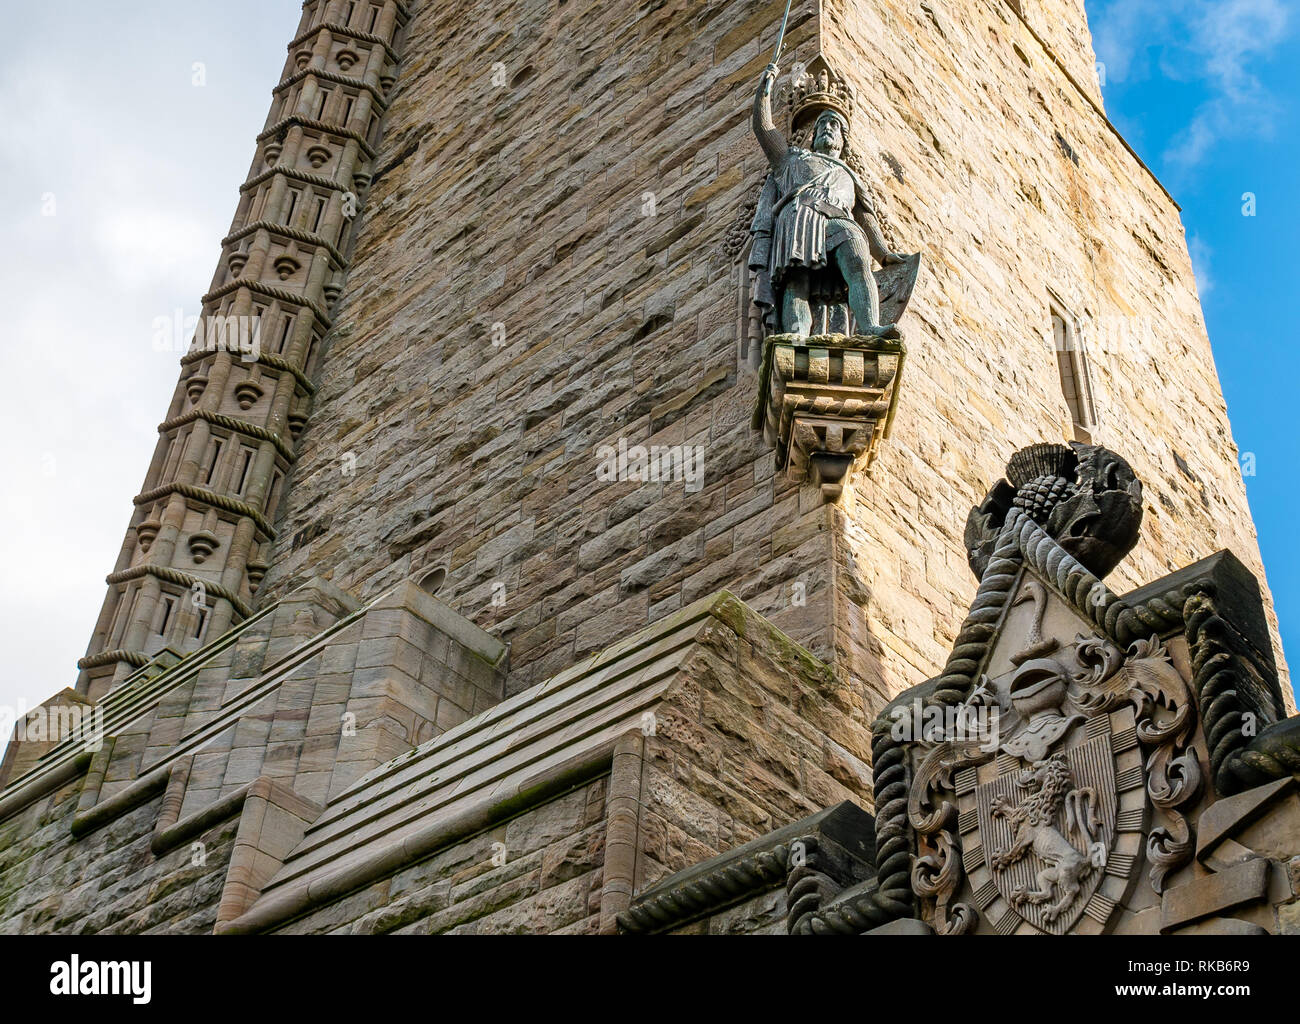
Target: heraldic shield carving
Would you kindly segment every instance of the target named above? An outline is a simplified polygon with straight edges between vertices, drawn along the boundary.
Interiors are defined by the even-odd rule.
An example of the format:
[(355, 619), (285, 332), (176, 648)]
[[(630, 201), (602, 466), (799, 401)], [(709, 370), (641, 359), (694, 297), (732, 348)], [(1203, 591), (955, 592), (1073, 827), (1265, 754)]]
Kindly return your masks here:
[[(1102, 581), (1137, 543), (1142, 515), (1142, 488), (1125, 459), (1098, 446), (1044, 444), (1021, 450), (968, 520), (964, 545), (979, 587), (941, 673), (896, 696), (873, 721), (874, 876), (854, 877), (827, 855), (800, 863), (786, 879), (791, 934), (1006, 934), (1171, 933), (1199, 929), (1227, 935), (1269, 930), (1265, 855), (1282, 824), (1261, 825), (1264, 810), (1283, 821), (1282, 798), (1300, 778), (1300, 718), (1278, 719), (1283, 703), (1275, 665), (1263, 654), (1269, 642), (1261, 599), (1248, 570), (1226, 551), (1120, 597)], [(1210, 919), (1205, 910), (1232, 885), (1235, 918)], [(1233, 606), (1235, 626), (1220, 615), (1221, 606)]]
[[(1051, 755), (1021, 770), (1015, 769), (975, 788), (979, 843), (991, 881), (1013, 911), (1045, 932), (1064, 933), (1089, 906), (1107, 865), (1114, 837), (1117, 803), (1110, 733), (1103, 735)], [(1090, 909), (1104, 923), (1109, 911), (1104, 902)], [(979, 881), (980, 870), (971, 870), (972, 879)], [(977, 905), (989, 892), (977, 892)], [(1096, 719), (1102, 727), (1109, 722)]]
[[(1088, 566), (1107, 571), (1131, 545), (1137, 530), (1114, 523), (1114, 508), (1140, 517), (1140, 489), (1121, 459), (1100, 449), (1039, 446), (1013, 459), (1014, 493), (997, 509), (992, 499), (973, 513), (967, 541), (982, 585), (963, 635), (946, 674), (913, 695), (915, 709), (944, 714), (906, 736), (900, 751), (908, 771), (906, 820), (914, 839), (909, 882), (925, 920), (942, 933), (981, 931), (1058, 934), (1108, 930), (1143, 876), (1158, 895), (1168, 874), (1188, 862), (1195, 842), (1185, 812), (1202, 791), (1202, 768), (1193, 744), (1197, 713), (1186, 680), (1156, 634), (1121, 647), (1103, 627), (1108, 611), (1122, 607)], [(1091, 528), (1064, 530), (1077, 556), (1047, 528), (1053, 520), (1079, 519)], [(889, 709), (897, 720), (909, 714), (904, 700)]]
[[(1158, 639), (1136, 643), (1127, 654), (1096, 634), (1050, 656), (1027, 661), (996, 683), (985, 683), (953, 717), (963, 738), (914, 743), (916, 764), (908, 799), (909, 819), (919, 842), (911, 879), (916, 894), (934, 900), (936, 924), (944, 931), (969, 931), (981, 919), (1000, 934), (1033, 931), (1051, 934), (1103, 930), (1135, 884), (1143, 857), (1151, 864), (1150, 882), (1158, 892), (1166, 872), (1186, 861), (1193, 843), (1182, 809), (1201, 792), (1201, 772), (1195, 753), (1187, 749), (1194, 721), (1188, 688)], [(1151, 828), (1150, 808), (1162, 809), (1165, 820)]]

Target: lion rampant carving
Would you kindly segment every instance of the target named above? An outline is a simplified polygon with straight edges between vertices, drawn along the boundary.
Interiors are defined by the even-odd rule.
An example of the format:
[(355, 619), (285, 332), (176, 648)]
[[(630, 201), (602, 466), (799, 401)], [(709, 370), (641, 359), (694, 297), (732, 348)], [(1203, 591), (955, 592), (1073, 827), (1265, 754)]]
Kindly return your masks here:
[[(1046, 865), (1036, 876), (1037, 889), (1021, 885), (1011, 895), (1015, 907), (1052, 903), (1043, 910), (1046, 920), (1055, 920), (1072, 902), (1081, 889), (1081, 884), (1096, 867), (1090, 856), (1098, 823), (1096, 792), (1091, 788), (1073, 789), (1069, 766), (1065, 754), (1057, 753), (1023, 771), (1015, 784), (1030, 793), (1016, 806), (1003, 796), (994, 799), (991, 808), (993, 816), (1006, 819), (1013, 829), (1013, 842), (1007, 849), (993, 852), (989, 862), (994, 871), (1002, 871), (1024, 858), (1031, 850)], [(1065, 809), (1066, 832), (1082, 841), (1082, 853), (1055, 826), (1056, 815), (1063, 805)]]

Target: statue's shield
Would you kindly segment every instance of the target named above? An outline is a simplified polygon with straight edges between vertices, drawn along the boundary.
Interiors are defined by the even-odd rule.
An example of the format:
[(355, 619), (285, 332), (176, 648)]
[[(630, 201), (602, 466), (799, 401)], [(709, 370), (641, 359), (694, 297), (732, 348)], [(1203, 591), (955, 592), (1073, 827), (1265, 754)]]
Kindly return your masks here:
[(906, 257), (903, 262), (886, 266), (874, 272), (878, 287), (880, 302), (880, 323), (885, 324), (895, 324), (901, 320), (909, 303), (918, 278), (921, 261), (920, 253)]
[[(1121, 865), (1127, 870), (1130, 858), (1119, 858), (1111, 865), (1119, 801), (1115, 763), (1116, 738), (1111, 715), (1101, 714), (1075, 730), (1073, 742), (1057, 749), (1035, 765), (1003, 753), (987, 767), (993, 777), (974, 788), (974, 799), (982, 857), (970, 872), (973, 885), (984, 879), (982, 909), (1002, 932), (1014, 931), (1021, 919), (1048, 934), (1065, 934), (1085, 911), (1104, 925), (1114, 903), (1097, 892), (1103, 878)], [(1124, 779), (1125, 788), (1141, 784), (1140, 768), (1136, 780)], [(999, 804), (1011, 813), (994, 815)], [(999, 854), (1011, 861), (998, 866)], [(1064, 758), (1047, 768), (1052, 757)]]

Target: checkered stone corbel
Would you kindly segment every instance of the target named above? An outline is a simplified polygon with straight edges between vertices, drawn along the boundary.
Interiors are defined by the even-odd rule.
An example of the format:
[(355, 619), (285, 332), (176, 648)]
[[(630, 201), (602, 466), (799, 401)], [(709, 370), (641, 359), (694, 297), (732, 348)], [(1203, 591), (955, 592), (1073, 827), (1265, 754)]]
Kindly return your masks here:
[(831, 335), (807, 338), (790, 334), (769, 336), (765, 341), (758, 400), (752, 424), (776, 450), (778, 463), (794, 482), (811, 482), (820, 488), (824, 501), (837, 502), (854, 467), (869, 474), (881, 442), (889, 437), (906, 349), (901, 341)]

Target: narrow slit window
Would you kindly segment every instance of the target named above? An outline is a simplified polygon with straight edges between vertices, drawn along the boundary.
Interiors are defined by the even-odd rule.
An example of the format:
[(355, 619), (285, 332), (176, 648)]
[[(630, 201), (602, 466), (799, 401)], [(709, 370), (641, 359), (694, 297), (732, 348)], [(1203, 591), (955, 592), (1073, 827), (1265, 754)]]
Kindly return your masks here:
[(162, 608), (160, 620), (157, 630), (157, 634), (165, 638), (173, 616), (176, 606), (176, 601), (174, 597), (168, 596), (162, 597)]
[(246, 494), (256, 454), (255, 450), (247, 448), (241, 448), (241, 460), (236, 493), (242, 497)]
[(355, 97), (348, 96), (345, 100), (343, 113), (341, 121), (342, 125), (347, 126), (350, 122), (355, 103)]
[(331, 94), (331, 90), (321, 88), (315, 116), (317, 120), (323, 119)]
[(313, 218), (313, 222), (311, 230), (314, 233), (318, 231), (323, 220), (327, 205), (327, 199), (323, 197), (317, 196), (316, 201), (315, 212)]
[(124, 616), (121, 625), (121, 630), (118, 635), (117, 642), (120, 643), (130, 629), (139, 603), (139, 599), (142, 588), (136, 587), (131, 591)]
[(110, 649), (120, 643), (119, 639), (123, 631), (122, 623), (126, 621), (129, 610), (133, 608), (135, 596), (137, 592), (135, 588), (129, 588), (120, 594), (110, 627), (107, 636), (107, 647)]
[(377, 23), (381, 13), (381, 8), (376, 6), (371, 6), (370, 11), (370, 16), (367, 31), (372, 33), (376, 30)]
[(272, 484), (269, 490), (264, 511), (265, 515), (273, 512), (278, 502), (283, 478), (283, 474), (277, 469), (273, 475)]
[(1051, 315), (1054, 346), (1061, 389), (1071, 416), (1074, 440), (1090, 443), (1097, 421), (1091, 379), (1085, 348), (1075, 321), (1061, 308), (1053, 304)]
[(290, 344), (294, 327), (297, 319), (291, 314), (284, 314), (283, 325), (277, 348), (277, 354), (282, 354), (286, 352)]
[(301, 190), (291, 189), (289, 195), (289, 201), (284, 220), (285, 224), (292, 225), (297, 206), (301, 196)]
[(211, 443), (206, 478), (206, 482), (209, 486), (213, 483), (220, 464), (221, 455), (224, 446), (222, 441), (218, 439), (214, 439)]
[(346, 6), (343, 22), (345, 26), (350, 26), (355, 12), (356, 6), (355, 0), (349, 0)]
[(197, 610), (195, 627), (192, 636), (195, 640), (201, 641), (205, 632), (209, 616), (209, 611), (206, 605), (200, 605)]
[(173, 439), (163, 471), (163, 479), (171, 479), (174, 475), (184, 454), (184, 451), (188, 441), (188, 433), (179, 434)]
[(319, 335), (314, 335), (310, 344), (304, 364), (304, 372), (309, 375), (312, 373), (315, 357), (320, 339)]

